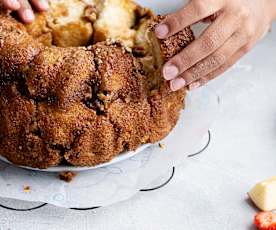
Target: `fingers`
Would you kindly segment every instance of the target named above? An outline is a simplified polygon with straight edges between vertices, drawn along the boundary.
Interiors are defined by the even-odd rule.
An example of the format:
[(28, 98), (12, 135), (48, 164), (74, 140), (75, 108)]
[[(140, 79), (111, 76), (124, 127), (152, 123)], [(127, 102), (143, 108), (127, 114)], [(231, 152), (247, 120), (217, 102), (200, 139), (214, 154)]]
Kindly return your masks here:
[(213, 53), (228, 40), (237, 29), (238, 27), (238, 19), (231, 15), (227, 16), (221, 15), (218, 19), (214, 21), (200, 37), (184, 49), (182, 52), (175, 56), (165, 64), (162, 71), (163, 75), (166, 80), (171, 80), (175, 78), (182, 73), (197, 63), (201, 60)]
[(204, 77), (210, 73), (214, 71), (227, 62), (238, 50), (246, 44), (246, 40), (244, 36), (244, 39), (239, 32), (235, 32), (225, 43), (225, 44), (212, 54), (199, 62), (179, 76), (185, 80), (185, 84), (188, 85), (197, 80)]
[(180, 77), (179, 77), (171, 81), (170, 82), (170, 87), (172, 91), (177, 91), (184, 87), (185, 87), (186, 83), (184, 79)]
[(20, 19), (25, 23), (31, 23), (34, 19), (35, 17), (32, 8), (33, 5), (33, 7), (38, 10), (41, 11), (47, 10), (49, 6), (47, 0), (31, 0), (30, 3), (31, 1), (32, 6), (31, 6), (28, 0), (4, 0), (3, 3), (4, 7), (8, 8), (8, 9), (17, 11), (17, 13)]
[(158, 27), (157, 25), (155, 32), (156, 32), (156, 36), (161, 39), (164, 39), (180, 31), (186, 27), (191, 25), (215, 13), (223, 7), (223, 1), (221, 0), (212, 1), (198, 0), (191, 0), (184, 8), (173, 14), (168, 16)]
[(49, 7), (48, 1), (46, 0), (31, 0), (32, 5), (34, 6), (36, 10), (40, 11), (44, 11), (48, 9)]
[(246, 37), (242, 36), (240, 32), (235, 32), (225, 43), (225, 44), (212, 54), (199, 62), (175, 79), (171, 81), (171, 88), (174, 92), (185, 86), (189, 86), (190, 89), (197, 88), (202, 85), (207, 78), (208, 80), (208, 75), (218, 69), (219, 69), (227, 63), (238, 50), (246, 44)]
[(3, 0), (2, 3), (4, 7), (5, 8), (9, 10), (13, 10), (11, 11), (18, 10), (20, 7), (20, 5), (18, 1), (16, 0)]
[(190, 90), (194, 90), (204, 85), (210, 81), (217, 77), (223, 73), (237, 62), (240, 58), (246, 54), (245, 50), (246, 49), (242, 48), (236, 52), (226, 63), (219, 68), (214, 71), (210, 73), (204, 77), (189, 85), (188, 88)]
[(31, 23), (34, 19), (35, 17), (32, 9), (31, 6), (27, 0), (18, 0), (20, 4), (21, 7), (20, 8), (17, 12), (20, 19), (25, 23)]

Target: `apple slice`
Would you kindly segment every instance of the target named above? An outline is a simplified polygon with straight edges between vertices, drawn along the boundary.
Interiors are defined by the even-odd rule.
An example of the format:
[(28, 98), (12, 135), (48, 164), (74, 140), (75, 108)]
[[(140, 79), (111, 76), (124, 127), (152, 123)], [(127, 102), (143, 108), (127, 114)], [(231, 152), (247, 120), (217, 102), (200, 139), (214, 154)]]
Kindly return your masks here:
[(248, 194), (251, 199), (255, 204), (258, 208), (264, 211), (268, 211), (276, 209), (276, 176), (261, 182), (255, 185)]

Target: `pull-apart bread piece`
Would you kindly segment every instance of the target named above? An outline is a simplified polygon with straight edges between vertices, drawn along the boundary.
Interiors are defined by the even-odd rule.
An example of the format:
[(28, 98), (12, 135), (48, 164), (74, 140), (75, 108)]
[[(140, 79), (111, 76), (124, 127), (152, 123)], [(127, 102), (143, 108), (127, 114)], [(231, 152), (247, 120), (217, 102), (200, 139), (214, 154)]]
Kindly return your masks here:
[(131, 1), (107, 0), (82, 1), (74, 0), (51, 0), (49, 12), (37, 14), (34, 24), (25, 26), (3, 10), (0, 17), (0, 154), (15, 164), (39, 168), (46, 168), (62, 164), (70, 164), (76, 166), (91, 166), (106, 162), (126, 150), (133, 150), (145, 143), (154, 143), (167, 136), (176, 124), (184, 105), (185, 91), (171, 92), (167, 83), (161, 78), (160, 67), (166, 60), (176, 54), (194, 39), (192, 32), (189, 27), (166, 40), (157, 40), (154, 35), (154, 26), (163, 19), (152, 14), (150, 10), (142, 8)]

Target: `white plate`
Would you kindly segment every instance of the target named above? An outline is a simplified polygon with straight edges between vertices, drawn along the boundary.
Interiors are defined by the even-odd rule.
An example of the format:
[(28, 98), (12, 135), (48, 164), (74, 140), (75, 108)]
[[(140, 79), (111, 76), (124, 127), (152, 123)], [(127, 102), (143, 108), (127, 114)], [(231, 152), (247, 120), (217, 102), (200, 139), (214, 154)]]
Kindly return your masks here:
[[(58, 172), (71, 171), (76, 172), (90, 170), (99, 168), (109, 166), (113, 164), (118, 163), (125, 160), (130, 158), (134, 156), (140, 152), (146, 149), (151, 144), (147, 144), (140, 146), (137, 150), (133, 151), (127, 151), (115, 157), (115, 158), (108, 162), (91, 167), (86, 167), (66, 166), (59, 166), (51, 167), (46, 169), (30, 168), (32, 167), (22, 166), (18, 165), (18, 167), (37, 171), (52, 172)], [(9, 164), (10, 164), (14, 165), (4, 157), (2, 156), (0, 156), (0, 160), (1, 160)]]

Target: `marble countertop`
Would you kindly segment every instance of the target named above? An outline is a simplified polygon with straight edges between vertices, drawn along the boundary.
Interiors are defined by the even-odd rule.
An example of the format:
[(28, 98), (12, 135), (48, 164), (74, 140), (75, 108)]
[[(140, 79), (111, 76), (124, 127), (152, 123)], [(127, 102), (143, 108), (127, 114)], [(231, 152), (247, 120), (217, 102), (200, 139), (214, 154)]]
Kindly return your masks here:
[[(167, 186), (155, 191), (144, 193), (140, 193), (131, 199), (111, 206), (89, 211), (80, 211), (58, 208), (48, 205), (36, 210), (27, 212), (10, 211), (0, 207), (0, 230), (55, 230), (59, 229), (74, 230), (105, 230), (110, 229), (115, 230), (140, 229), (155, 230), (191, 230), (251, 230), (255, 229), (252, 224), (256, 211), (249, 201), (246, 194), (249, 189), (257, 182), (276, 174), (276, 60), (274, 56), (276, 52), (276, 27), (275, 24), (272, 31), (257, 47), (230, 70), (207, 86), (216, 91), (221, 100), (222, 113), (211, 129), (212, 136), (210, 145), (204, 153), (193, 158), (185, 165), (177, 167), (174, 177)], [(12, 200), (0, 199), (0, 203), (18, 208), (29, 208), (37, 205)], [(179, 151), (181, 151), (181, 143), (179, 143)]]

